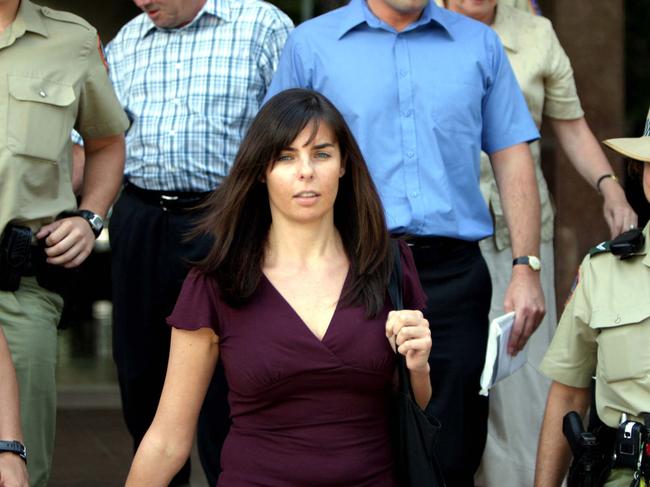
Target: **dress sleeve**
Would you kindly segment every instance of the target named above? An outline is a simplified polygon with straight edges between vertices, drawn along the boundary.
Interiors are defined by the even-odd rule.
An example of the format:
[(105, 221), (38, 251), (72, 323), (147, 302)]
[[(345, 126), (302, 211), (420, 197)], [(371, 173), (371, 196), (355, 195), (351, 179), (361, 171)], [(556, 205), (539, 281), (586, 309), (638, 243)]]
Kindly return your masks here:
[(220, 336), (220, 328), (218, 316), (218, 310), (219, 296), (216, 281), (211, 277), (201, 273), (197, 269), (192, 269), (185, 280), (173, 311), (167, 319), (167, 323), (175, 328), (192, 331), (202, 328), (211, 328)]
[(399, 240), (403, 278), (403, 300), (405, 309), (423, 310), (426, 308), (427, 298), (420, 282), (412, 253), (410, 249), (405, 241)]

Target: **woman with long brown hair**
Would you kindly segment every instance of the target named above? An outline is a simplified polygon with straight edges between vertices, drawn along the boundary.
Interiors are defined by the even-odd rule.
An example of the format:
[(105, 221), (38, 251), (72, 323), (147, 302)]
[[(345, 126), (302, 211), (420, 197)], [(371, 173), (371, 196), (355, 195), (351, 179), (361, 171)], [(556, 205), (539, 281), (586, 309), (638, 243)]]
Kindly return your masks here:
[(277, 94), (260, 110), (242, 143), (230, 175), (209, 201), (200, 229), (214, 235), (214, 244), (210, 253), (187, 277), (175, 309), (168, 320), (173, 329), (167, 377), (156, 417), (137, 453), (126, 485), (165, 485), (189, 455), (199, 410), (218, 357), (222, 360), (229, 386), (232, 426), (223, 448), (219, 485), (355, 485), (396, 486), (389, 434), (389, 403), (396, 362), (392, 344), (405, 356), (416, 401), (423, 409), (432, 397), (427, 360), (431, 345), (428, 323), (420, 313), (426, 303), (408, 247), (400, 243), (405, 311), (392, 312), (386, 290), (392, 260), (382, 206), (356, 142), (338, 110), (319, 93), (297, 89)]

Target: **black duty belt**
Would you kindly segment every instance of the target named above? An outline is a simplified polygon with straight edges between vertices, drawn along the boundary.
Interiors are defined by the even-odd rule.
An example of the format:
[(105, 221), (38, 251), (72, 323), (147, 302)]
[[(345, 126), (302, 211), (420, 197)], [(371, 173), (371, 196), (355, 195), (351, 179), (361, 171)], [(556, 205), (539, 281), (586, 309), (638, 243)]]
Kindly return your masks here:
[(193, 192), (163, 191), (149, 190), (141, 188), (131, 183), (127, 182), (124, 188), (124, 192), (133, 196), (148, 204), (160, 207), (164, 210), (168, 211), (179, 210), (187, 210), (196, 209), (200, 204), (204, 202), (211, 192)]
[(478, 242), (472, 241), (468, 241), (449, 237), (427, 236), (419, 236), (402, 233), (392, 233), (392, 238), (404, 240), (407, 244), (409, 246), (416, 249), (431, 249), (441, 251), (449, 249), (467, 248), (476, 246)]

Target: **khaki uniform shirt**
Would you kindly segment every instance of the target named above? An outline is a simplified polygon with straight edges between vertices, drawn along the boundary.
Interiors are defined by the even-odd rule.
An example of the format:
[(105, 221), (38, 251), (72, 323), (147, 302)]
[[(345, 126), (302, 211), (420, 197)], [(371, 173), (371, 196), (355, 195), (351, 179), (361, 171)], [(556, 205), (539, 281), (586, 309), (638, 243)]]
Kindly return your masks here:
[(644, 229), (646, 241), (644, 250), (638, 255), (622, 260), (608, 252), (585, 257), (580, 267), (577, 285), (565, 309), (552, 342), (541, 365), (541, 371), (551, 379), (569, 386), (584, 388), (589, 387), (594, 372), (596, 377), (596, 395), (597, 411), (600, 419), (610, 427), (617, 427), (622, 412), (640, 421), (639, 414), (650, 411), (650, 223)]
[[(497, 32), (503, 44), (532, 116), (539, 130), (543, 115), (554, 119), (571, 120), (580, 118), (584, 115), (577, 93), (570, 61), (560, 44), (549, 20), (543, 17), (532, 15), (512, 7), (503, 5), (500, 0), (492, 28)], [(510, 239), (496, 183), (487, 154), (483, 153), (481, 159), (481, 190), (494, 215), (495, 232), (494, 236), (496, 247), (500, 250), (510, 246)], [(536, 166), (536, 174), (541, 203), (541, 241), (551, 241), (553, 237), (554, 211), (548, 189), (541, 168), (540, 142), (536, 141), (529, 146)]]
[[(530, 0), (499, 0), (499, 5), (504, 5), (511, 6), (524, 11), (529, 12), (533, 14), (536, 14), (535, 8), (533, 6)], [(437, 6), (445, 7), (445, 0), (436, 0)]]
[(529, 12), (533, 14), (536, 14), (535, 8), (534, 8), (530, 0), (499, 0), (499, 5), (507, 5), (512, 6), (524, 11)]
[(86, 137), (93, 138), (119, 134), (128, 128), (128, 121), (112, 89), (95, 29), (77, 16), (32, 4), (29, 0), (22, 0), (15, 21), (0, 34), (0, 122), (0, 233), (11, 220), (30, 226), (34, 230), (53, 219), (60, 211), (77, 207), (71, 181), (71, 149), (70, 134), (73, 127)]

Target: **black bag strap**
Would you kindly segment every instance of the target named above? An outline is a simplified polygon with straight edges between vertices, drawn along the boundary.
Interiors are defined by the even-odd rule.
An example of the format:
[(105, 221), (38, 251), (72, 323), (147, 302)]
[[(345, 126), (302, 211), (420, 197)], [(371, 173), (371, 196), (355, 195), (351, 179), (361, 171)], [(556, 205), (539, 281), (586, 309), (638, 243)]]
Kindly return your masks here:
[[(391, 251), (393, 259), (393, 264), (388, 286), (388, 291), (394, 310), (400, 310), (404, 309), (403, 300), (403, 276), (400, 251), (398, 240), (390, 240), (391, 247)], [(397, 359), (397, 367), (399, 382), (399, 389), (402, 393), (407, 394), (414, 398), (411, 386), (410, 379), (405, 356), (396, 351)]]
[[(400, 310), (404, 309), (403, 300), (403, 275), (399, 242), (393, 239), (390, 241), (393, 260), (393, 264), (388, 286), (388, 291), (394, 310)], [(399, 393), (410, 397), (411, 401), (416, 404), (410, 381), (410, 375), (406, 364), (406, 360), (405, 356), (396, 351), (397, 366), (399, 385)], [(426, 409), (419, 413), (426, 419), (433, 433), (432, 445), (436, 436), (441, 427), (440, 423), (433, 413), (431, 408), (432, 403), (430, 402)], [(433, 469), (432, 474), (436, 481), (429, 485), (439, 487), (445, 487), (445, 483), (441, 468), (436, 457), (435, 452), (431, 451), (431, 461)]]
[(394, 310), (403, 310), (403, 291), (402, 286), (403, 276), (401, 264), (401, 258), (398, 241), (391, 239), (390, 243), (391, 245), (391, 252), (393, 259), (393, 264), (388, 286), (388, 290)]

